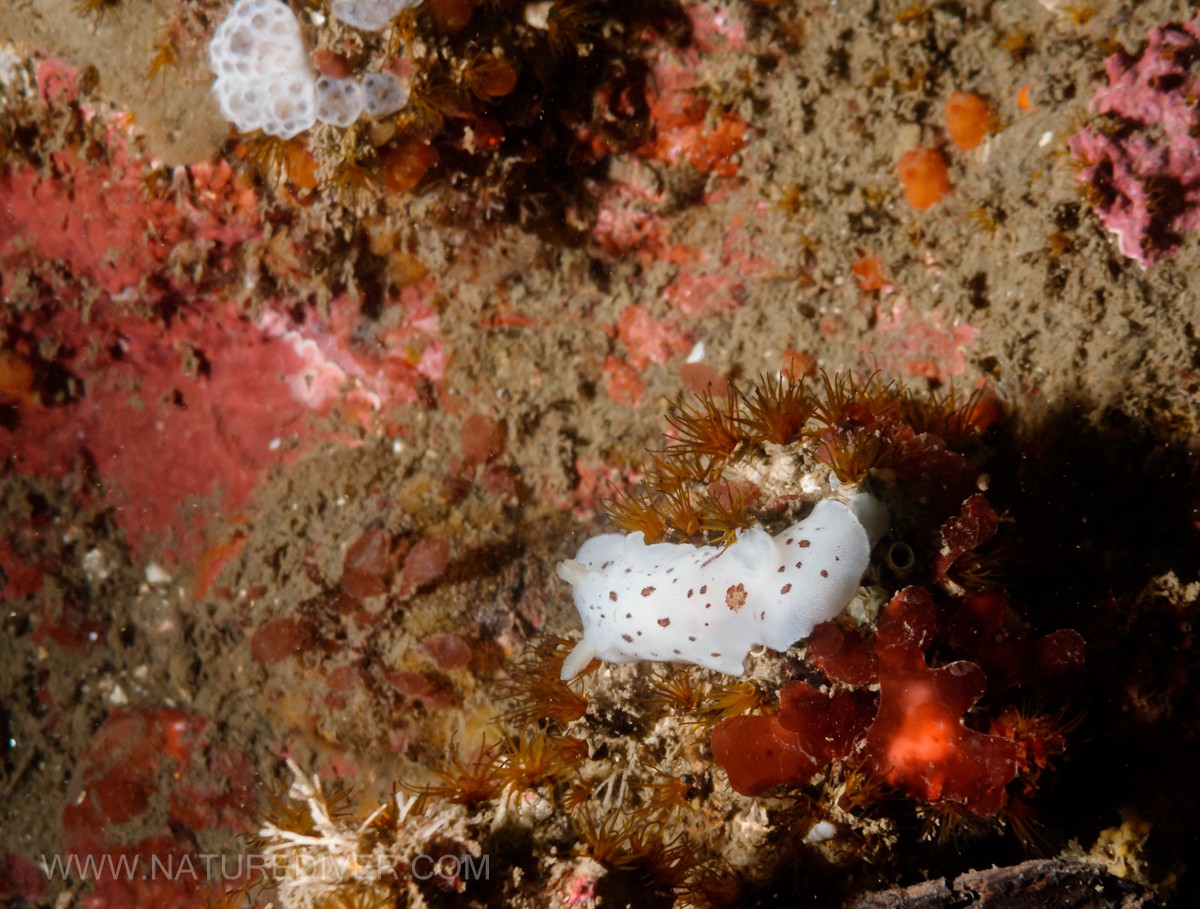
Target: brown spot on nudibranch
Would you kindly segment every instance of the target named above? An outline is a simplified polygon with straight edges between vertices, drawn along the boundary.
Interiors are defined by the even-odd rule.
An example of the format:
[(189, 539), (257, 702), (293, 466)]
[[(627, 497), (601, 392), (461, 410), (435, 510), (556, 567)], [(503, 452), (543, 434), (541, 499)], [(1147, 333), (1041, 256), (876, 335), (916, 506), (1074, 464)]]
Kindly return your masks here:
[(618, 598), (616, 591), (614, 590), (609, 592), (609, 600), (615, 602)]
[(628, 643), (633, 643), (634, 639), (631, 635), (627, 634), (622, 634), (622, 639)]
[(783, 586), (780, 591), (781, 594), (788, 594), (792, 588), (792, 584), (788, 583)]
[(744, 584), (740, 583), (729, 587), (726, 592), (725, 601), (728, 608), (735, 612), (740, 611), (747, 601), (747, 595)]
[(829, 572), (827, 570), (823, 569), (820, 571), (820, 575), (824, 578), (826, 578), (829, 576)]
[(807, 548), (811, 546), (811, 542), (807, 539), (799, 541), (798, 546), (801, 548)]
[(661, 618), (657, 620), (657, 624), (661, 627), (665, 628), (670, 625), (670, 618)]
[(648, 597), (657, 589), (653, 586), (645, 586), (641, 591), (641, 595), (644, 597)]

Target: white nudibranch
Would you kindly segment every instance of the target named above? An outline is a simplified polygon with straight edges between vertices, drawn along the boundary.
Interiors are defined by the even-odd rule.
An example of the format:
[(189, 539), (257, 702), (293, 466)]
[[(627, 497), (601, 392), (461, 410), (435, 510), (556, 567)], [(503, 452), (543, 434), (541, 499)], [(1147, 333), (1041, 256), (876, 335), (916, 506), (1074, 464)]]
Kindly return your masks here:
[(742, 675), (744, 660), (752, 646), (763, 645), (782, 651), (809, 635), (815, 626), (838, 615), (856, 594), (874, 544), (887, 532), (888, 520), (884, 504), (868, 493), (857, 493), (846, 502), (828, 498), (819, 502), (808, 516), (773, 537), (758, 526), (738, 532), (736, 542), (726, 547), (662, 543), (647, 545), (641, 533), (600, 535), (585, 542), (574, 559), (558, 563), (558, 576), (570, 584), (584, 630), (583, 638), (565, 659), (561, 674), (564, 681), (576, 677), (593, 658), (619, 663), (646, 659), (692, 663), (732, 675)]

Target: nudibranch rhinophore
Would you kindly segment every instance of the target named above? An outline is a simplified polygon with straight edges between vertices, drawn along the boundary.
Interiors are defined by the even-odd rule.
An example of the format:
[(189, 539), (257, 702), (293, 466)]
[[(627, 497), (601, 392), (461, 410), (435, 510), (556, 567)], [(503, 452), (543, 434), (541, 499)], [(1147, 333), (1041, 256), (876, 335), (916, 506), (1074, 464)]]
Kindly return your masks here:
[(574, 560), (560, 562), (556, 571), (572, 586), (575, 604), (583, 624), (584, 636), (563, 662), (562, 679), (571, 680), (595, 658), (619, 663), (646, 659), (692, 663), (732, 675), (742, 675), (744, 659), (754, 644), (784, 650), (809, 635), (815, 626), (838, 615), (854, 597), (869, 563), (872, 546), (887, 532), (888, 522), (885, 506), (870, 493), (860, 492), (846, 500), (822, 499), (806, 517), (773, 537), (759, 526), (739, 531), (735, 542), (727, 547), (662, 543), (646, 545), (642, 533), (601, 535), (585, 541)]

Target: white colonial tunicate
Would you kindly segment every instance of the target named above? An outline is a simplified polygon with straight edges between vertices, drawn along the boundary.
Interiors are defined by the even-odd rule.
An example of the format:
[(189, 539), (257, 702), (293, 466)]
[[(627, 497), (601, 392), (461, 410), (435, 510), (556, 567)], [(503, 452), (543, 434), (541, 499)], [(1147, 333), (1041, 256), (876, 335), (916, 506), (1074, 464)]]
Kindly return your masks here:
[(409, 94), (406, 83), (392, 72), (369, 73), (363, 77), (362, 86), (365, 112), (371, 116), (385, 116), (401, 110), (407, 103)]
[(311, 127), (316, 119), (316, 86), (298, 21), (288, 6), (279, 0), (237, 0), (215, 32), (209, 47), (210, 64), (216, 77), (213, 89), (223, 116), (244, 133), (258, 129), (269, 135), (288, 139)]
[(348, 127), (358, 119), (364, 109), (364, 93), (359, 83), (354, 78), (334, 78), (323, 76), (316, 80), (317, 120), (339, 127)]
[(815, 626), (838, 615), (856, 594), (875, 542), (887, 532), (888, 520), (883, 503), (868, 493), (857, 493), (846, 502), (828, 498), (819, 502), (808, 516), (773, 537), (760, 527), (739, 531), (735, 542), (727, 547), (645, 543), (642, 533), (600, 535), (585, 542), (575, 559), (558, 563), (558, 575), (571, 585), (584, 630), (583, 638), (563, 663), (562, 679), (574, 678), (594, 658), (620, 663), (646, 659), (692, 663), (732, 675), (742, 675), (744, 658), (755, 644), (783, 650), (809, 635)]
[(423, 0), (332, 0), (330, 11), (334, 18), (352, 26), (367, 31), (380, 31), (389, 25), (399, 13), (418, 5)]

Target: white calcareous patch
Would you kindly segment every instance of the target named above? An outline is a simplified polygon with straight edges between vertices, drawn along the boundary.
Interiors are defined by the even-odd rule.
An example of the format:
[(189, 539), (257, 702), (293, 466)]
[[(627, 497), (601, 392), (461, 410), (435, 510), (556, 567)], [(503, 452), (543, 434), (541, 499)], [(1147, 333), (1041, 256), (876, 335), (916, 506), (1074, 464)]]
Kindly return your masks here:
[(875, 542), (887, 531), (887, 515), (880, 501), (862, 492), (846, 503), (831, 499), (821, 500), (807, 517), (773, 537), (760, 527), (739, 531), (736, 542), (726, 548), (663, 543), (647, 545), (641, 533), (600, 535), (585, 542), (575, 559), (558, 564), (558, 576), (572, 585), (575, 603), (583, 624), (584, 637), (563, 663), (562, 678), (572, 679), (594, 658), (620, 663), (646, 659), (691, 663), (738, 676), (751, 646), (763, 645), (782, 651), (810, 634), (814, 626), (838, 615), (856, 594)]
[(418, 5), (421, 0), (332, 0), (330, 10), (333, 17), (354, 27), (367, 31), (381, 31), (390, 25), (395, 18), (402, 12)]
[(216, 30), (209, 46), (209, 61), (216, 78), (212, 89), (224, 117), (244, 133), (260, 130), (268, 135), (289, 139), (312, 126), (316, 117), (316, 83), (309, 64), (307, 47), (297, 19), (289, 7), (280, 0), (237, 0)]
[(336, 78), (321, 76), (316, 80), (317, 120), (342, 128), (348, 127), (358, 119), (364, 108), (364, 93), (361, 85), (354, 78)]
[(365, 75), (362, 81), (362, 87), (364, 98), (364, 109), (367, 114), (373, 116), (385, 116), (401, 110), (408, 102), (408, 88), (404, 81), (390, 71)]

